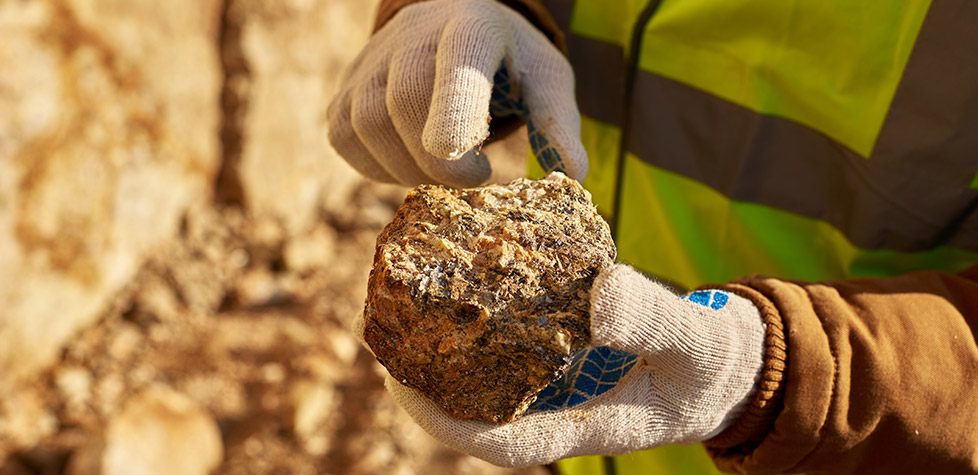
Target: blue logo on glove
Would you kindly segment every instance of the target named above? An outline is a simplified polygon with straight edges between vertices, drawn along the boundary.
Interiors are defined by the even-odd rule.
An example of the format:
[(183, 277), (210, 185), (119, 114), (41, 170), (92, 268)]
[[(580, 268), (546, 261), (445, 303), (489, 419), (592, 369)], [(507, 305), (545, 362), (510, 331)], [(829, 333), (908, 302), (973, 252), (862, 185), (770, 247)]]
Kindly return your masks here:
[(558, 171), (564, 172), (564, 165), (559, 152), (552, 146), (547, 138), (538, 131), (533, 122), (531, 112), (527, 107), (520, 96), (517, 96), (507, 69), (501, 61), (499, 68), (494, 76), (494, 85), (491, 97), (490, 108), (490, 114), (494, 117), (500, 117), (519, 116), (526, 122), (527, 126), (529, 142), (534, 153), (545, 172)]
[(570, 366), (564, 374), (541, 391), (538, 395), (538, 399), (530, 406), (528, 413), (559, 410), (575, 406), (601, 395), (614, 387), (635, 364), (638, 358), (636, 355), (607, 347), (584, 348), (576, 353)]
[(716, 310), (720, 310), (726, 305), (729, 300), (729, 295), (727, 292), (720, 290), (702, 290), (698, 291), (694, 291), (679, 298), (702, 305)]

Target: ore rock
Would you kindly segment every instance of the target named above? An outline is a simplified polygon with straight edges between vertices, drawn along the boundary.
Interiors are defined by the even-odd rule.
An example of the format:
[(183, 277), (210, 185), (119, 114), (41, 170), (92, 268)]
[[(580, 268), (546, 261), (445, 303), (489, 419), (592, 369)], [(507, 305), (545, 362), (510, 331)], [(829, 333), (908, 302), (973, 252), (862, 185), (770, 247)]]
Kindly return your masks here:
[(617, 252), (608, 227), (579, 183), (556, 171), (542, 180), (517, 179), (509, 184), (459, 190), (424, 184), (410, 192), (392, 220), (378, 237), (364, 314), (364, 339), (379, 360), (397, 380), (424, 393), (456, 419), (512, 422), (534, 402), (537, 393), (562, 374), (573, 353), (589, 344), (589, 292), (597, 273), (613, 264)]

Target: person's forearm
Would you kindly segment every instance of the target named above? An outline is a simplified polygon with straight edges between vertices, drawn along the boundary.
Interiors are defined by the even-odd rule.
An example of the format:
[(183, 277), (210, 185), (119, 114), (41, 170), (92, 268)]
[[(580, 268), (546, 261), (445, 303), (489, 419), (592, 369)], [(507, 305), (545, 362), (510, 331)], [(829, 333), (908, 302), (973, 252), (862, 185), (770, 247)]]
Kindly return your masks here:
[[(536, 0), (496, 0), (508, 6), (521, 14), (540, 30), (566, 55), (566, 46), (563, 33), (557, 25), (554, 19), (540, 1)], [(378, 30), (392, 18), (399, 10), (408, 5), (427, 0), (382, 0), (378, 8), (374, 26), (374, 31)]]
[(750, 444), (732, 448), (710, 448), (719, 467), (732, 471), (832, 473), (978, 473), (978, 392), (973, 387), (978, 378), (978, 350), (973, 329), (978, 329), (978, 265), (958, 276), (930, 271), (889, 278), (865, 278), (823, 283), (795, 283), (755, 276), (740, 279), (726, 287), (732, 290), (745, 286), (755, 290), (774, 307), (784, 323), (787, 357), (783, 407), (766, 436)]

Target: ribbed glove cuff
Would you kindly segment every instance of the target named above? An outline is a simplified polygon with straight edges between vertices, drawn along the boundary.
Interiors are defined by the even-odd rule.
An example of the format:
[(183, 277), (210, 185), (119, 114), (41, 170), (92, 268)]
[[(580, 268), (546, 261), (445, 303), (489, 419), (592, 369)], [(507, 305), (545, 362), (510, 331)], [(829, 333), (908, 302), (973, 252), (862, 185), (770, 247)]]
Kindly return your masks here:
[(723, 432), (704, 442), (710, 452), (719, 452), (724, 450), (758, 442), (768, 433), (775, 419), (782, 409), (788, 356), (783, 322), (775, 305), (761, 293), (749, 287), (738, 284), (728, 284), (720, 286), (711, 286), (706, 288), (721, 289), (748, 299), (757, 307), (765, 324), (764, 359), (762, 373), (753, 397), (737, 419)]

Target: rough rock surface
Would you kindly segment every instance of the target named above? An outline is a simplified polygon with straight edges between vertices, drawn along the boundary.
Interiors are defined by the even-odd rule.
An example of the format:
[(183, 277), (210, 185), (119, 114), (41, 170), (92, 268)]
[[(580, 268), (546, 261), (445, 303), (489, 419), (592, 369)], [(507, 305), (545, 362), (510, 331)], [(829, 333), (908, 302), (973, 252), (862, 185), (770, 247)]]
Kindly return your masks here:
[(364, 339), (394, 378), (425, 393), (456, 418), (508, 423), (527, 409), (539, 392), (562, 372), (572, 354), (589, 343), (589, 290), (599, 271), (613, 264), (616, 253), (608, 225), (598, 214), (587, 193), (577, 182), (558, 172), (536, 182), (520, 178), (503, 187), (497, 185), (467, 190), (451, 190), (438, 186), (421, 186), (409, 194), (391, 222), (379, 236), (364, 315)]
[(221, 133), (225, 150), (219, 192), (225, 200), (242, 203), (258, 216), (271, 216), (279, 219), (290, 233), (302, 232), (315, 222), (318, 200), (344, 200), (353, 187), (357, 174), (332, 152), (324, 126), (326, 105), (339, 89), (339, 79), (344, 67), (369, 36), (376, 1), (292, 0), (273, 2), (262, 0), (225, 0), (225, 21), (222, 40), (222, 61), (226, 76), (221, 98), (225, 114)]

